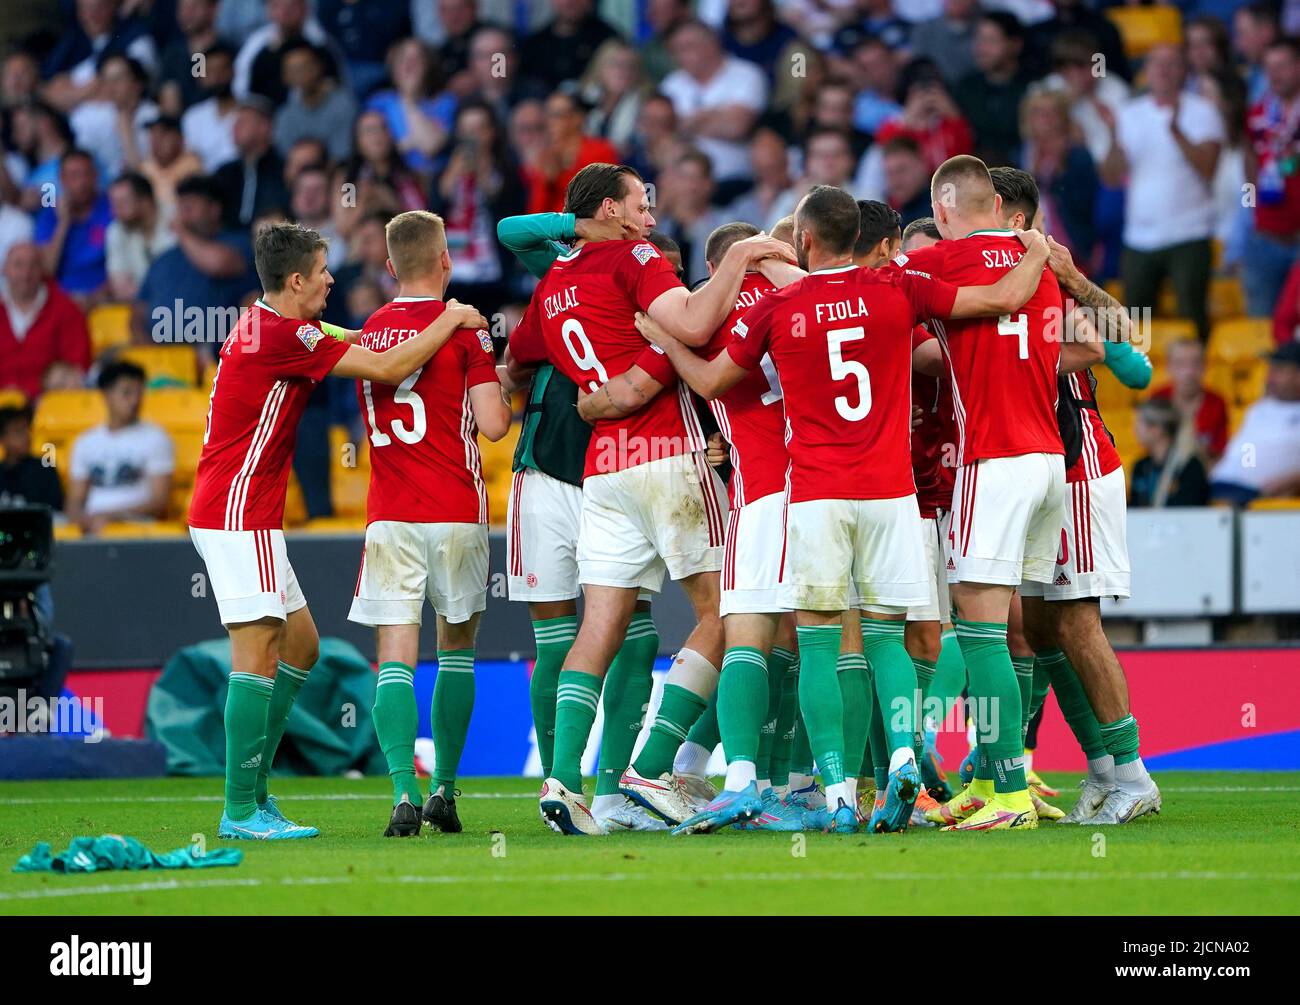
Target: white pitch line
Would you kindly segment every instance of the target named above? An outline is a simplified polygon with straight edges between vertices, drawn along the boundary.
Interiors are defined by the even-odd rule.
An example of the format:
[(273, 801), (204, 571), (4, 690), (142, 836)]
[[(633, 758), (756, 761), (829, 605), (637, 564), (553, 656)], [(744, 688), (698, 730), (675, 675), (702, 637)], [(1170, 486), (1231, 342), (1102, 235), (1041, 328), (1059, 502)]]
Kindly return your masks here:
[[(705, 876), (678, 876), (661, 872), (515, 875), (442, 876), (432, 875), (301, 877), (271, 881), (256, 879), (159, 880), (132, 884), (101, 884), (93, 886), (0, 892), (0, 902), (36, 901), (41, 899), (238, 887), (315, 886), (377, 883), (382, 884), (455, 886), (552, 883), (560, 884), (620, 883), (641, 881), (702, 883), (845, 882), (933, 882), (933, 872), (899, 873), (806, 872), (792, 871), (781, 872), (723, 873)], [(1004, 879), (1021, 882), (1172, 881), (1300, 882), (1300, 873), (1271, 873), (1190, 871), (1139, 872), (1035, 871), (998, 874)]]

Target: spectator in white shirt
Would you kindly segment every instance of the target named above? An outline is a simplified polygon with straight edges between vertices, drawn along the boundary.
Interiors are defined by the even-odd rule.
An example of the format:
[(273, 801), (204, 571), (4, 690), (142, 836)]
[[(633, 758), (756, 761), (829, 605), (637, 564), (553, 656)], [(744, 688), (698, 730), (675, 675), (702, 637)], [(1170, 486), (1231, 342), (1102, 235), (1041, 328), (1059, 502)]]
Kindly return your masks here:
[(88, 534), (98, 533), (107, 523), (122, 521), (150, 521), (162, 518), (169, 502), (174, 462), (174, 446), (164, 429), (138, 419), (144, 390), (144, 370), (128, 362), (115, 362), (105, 367), (98, 380), (107, 408), (107, 422), (86, 431), (73, 443), (67, 508), (68, 519)]
[(1270, 354), (1265, 395), (1248, 409), (1240, 427), (1229, 442), (1221, 459), (1211, 472), (1211, 496), (1216, 501), (1243, 505), (1258, 497), (1300, 496), (1300, 342), (1288, 342)]
[(1106, 73), (1100, 59), (1097, 42), (1090, 33), (1079, 29), (1060, 33), (1051, 43), (1051, 56), (1055, 71), (1030, 88), (1031, 92), (1041, 89), (1065, 91), (1070, 101), (1071, 119), (1082, 135), (1083, 141), (1095, 164), (1102, 164), (1111, 149), (1111, 130), (1108, 122), (1117, 116), (1130, 97), (1129, 86), (1118, 73)]
[(714, 176), (722, 187), (725, 182), (749, 178), (750, 168), (746, 144), (759, 115), (766, 106), (768, 90), (767, 78), (757, 65), (725, 54), (718, 36), (705, 23), (691, 19), (680, 23), (668, 38), (668, 47), (677, 68), (664, 79), (660, 89), (672, 102), (683, 133), (710, 159)]
[(211, 174), (220, 166), (238, 157), (239, 152), (234, 140), (234, 126), (238, 113), (238, 103), (232, 89), (234, 51), (222, 42), (205, 51), (205, 74), (202, 81), (202, 90), (208, 96), (184, 112), (181, 123), (186, 148), (199, 156), (205, 173)]
[(152, 185), (142, 174), (128, 173), (121, 176), (110, 185), (108, 192), (113, 218), (106, 231), (106, 260), (110, 292), (113, 300), (129, 302), (134, 300), (145, 275), (153, 261), (176, 243), (176, 236), (157, 204)]
[(1150, 92), (1127, 102), (1117, 116), (1111, 118), (1112, 146), (1100, 170), (1108, 184), (1119, 185), (1127, 174), (1122, 270), (1127, 304), (1138, 308), (1154, 308), (1162, 282), (1168, 277), (1175, 293), (1178, 313), (1193, 320), (1203, 341), (1208, 337), (1207, 294), (1211, 260), (1211, 242), (1217, 216), (1213, 185), (1226, 130), (1216, 106), (1205, 98), (1185, 92), (1186, 64), (1181, 47), (1163, 44), (1151, 50), (1144, 65)]
[(114, 55), (105, 59), (99, 68), (100, 99), (83, 102), (70, 113), (69, 122), (78, 146), (94, 153), (98, 162), (108, 177), (115, 177), (124, 170), (137, 170), (147, 151), (146, 126), (158, 116), (157, 106), (145, 97), (148, 81), (147, 70), (137, 61), (125, 55)]

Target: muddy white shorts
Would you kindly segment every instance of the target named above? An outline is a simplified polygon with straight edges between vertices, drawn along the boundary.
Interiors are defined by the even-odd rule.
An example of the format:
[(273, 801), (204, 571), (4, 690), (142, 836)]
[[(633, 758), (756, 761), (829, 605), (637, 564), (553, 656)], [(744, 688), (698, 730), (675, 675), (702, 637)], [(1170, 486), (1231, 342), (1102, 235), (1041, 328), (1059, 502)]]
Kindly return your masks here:
[(984, 460), (957, 468), (948, 544), (953, 562), (948, 571), (949, 583), (963, 582), (1017, 586), (1026, 581), (1050, 583), (1055, 576), (1057, 548), (1065, 518), (1066, 487), (1063, 458), (1060, 454), (1037, 453)]
[(784, 607), (795, 610), (840, 611), (856, 607), (878, 613), (902, 613), (908, 608), (925, 604), (929, 596), (922, 522), (915, 495), (889, 499), (859, 500), (825, 499), (788, 504), (781, 597)]
[(922, 518), (930, 599), (926, 604), (908, 608), (907, 621), (949, 623), (952, 618), (950, 595), (947, 576), (948, 551), (947, 541), (951, 510), (938, 511), (937, 518)]
[(784, 542), (785, 496), (783, 492), (774, 492), (732, 510), (728, 521), (721, 578), (720, 615), (749, 613), (768, 614), (781, 612), (780, 587), (781, 560)]
[(1051, 584), (1025, 583), (1020, 590), (1024, 596), (1042, 597), (1049, 601), (1107, 597), (1126, 598), (1130, 596), (1131, 573), (1126, 538), (1127, 497), (1124, 469), (1118, 469), (1101, 477), (1066, 484), (1069, 500), (1065, 513), (1065, 523), (1059, 541), (1054, 575)]
[(726, 488), (701, 451), (658, 459), (616, 471), (589, 476), (584, 480), (581, 519), (577, 551), (580, 584), (638, 588), (659, 592), (666, 574), (675, 581), (703, 572), (720, 571), (728, 509)]
[(511, 601), (550, 602), (575, 599), (580, 594), (576, 553), (583, 494), (582, 488), (554, 478), (536, 469), (527, 468), (515, 472), (508, 504), (507, 535), (508, 596)]
[(196, 528), (190, 527), (191, 540), (206, 566), (211, 591), (216, 600), (222, 624), (227, 626), (252, 622), (268, 617), (285, 620), (288, 615), (306, 606), (306, 602), (288, 558), (283, 531), (274, 529), (239, 531)]
[(415, 523), (377, 520), (368, 525), (361, 565), (349, 620), (368, 626), (421, 624), (425, 599), (449, 623), (462, 623), (485, 609), (489, 561), (488, 525), (473, 523)]

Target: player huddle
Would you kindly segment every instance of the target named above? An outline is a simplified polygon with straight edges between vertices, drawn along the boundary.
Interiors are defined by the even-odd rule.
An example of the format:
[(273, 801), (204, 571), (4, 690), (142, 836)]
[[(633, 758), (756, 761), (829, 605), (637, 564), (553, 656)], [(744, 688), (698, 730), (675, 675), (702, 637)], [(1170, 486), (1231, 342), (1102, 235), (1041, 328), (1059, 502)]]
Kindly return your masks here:
[[(509, 390), (528, 389), (506, 525), (510, 599), (528, 603), (538, 649), (529, 691), (543, 773), (539, 813), (560, 834), (595, 836), (615, 831), (751, 829), (898, 832), (915, 823), (955, 830), (1033, 829), (1041, 818), (1120, 824), (1160, 809), (1160, 794), (1142, 764), (1122, 671), (1100, 628), (1099, 597), (1129, 595), (1122, 469), (1096, 407), (1088, 366), (1131, 354), (1124, 316), (1035, 225), (1038, 193), (1029, 175), (962, 156), (944, 163), (931, 180), (935, 217), (900, 234), (897, 213), (828, 186), (814, 187), (770, 237), (740, 222), (717, 228), (705, 247), (710, 277), (691, 291), (681, 283), (635, 170), (605, 163), (585, 167), (568, 186), (565, 213), (501, 220), (498, 235), (540, 281), (498, 368), (475, 310), (442, 299), (452, 268), (438, 217), (404, 212), (388, 225), (389, 259), (400, 294), (356, 331), (325, 332), (317, 322), (330, 282), (319, 237), (294, 226), (268, 228), (256, 244), (265, 293), (223, 345), (190, 525), (232, 639), (223, 838), (313, 837), (317, 830), (287, 821), (267, 791), (267, 775), (293, 698), (316, 658), (317, 634), (289, 564), (280, 527), (295, 424), (314, 382), (329, 373), (356, 378), (372, 446), (366, 543), (350, 618), (376, 627), (379, 667), (373, 722), (394, 783), (389, 837), (460, 828), (453, 787), (473, 704), (475, 631), (486, 600), (488, 515), (475, 437), (506, 435)], [(1043, 801), (1025, 762), (1025, 728), (1051, 686), (1089, 762), (1081, 798), (1068, 816)], [(437, 611), (439, 668), (431, 710), (436, 761), (427, 801), (414, 772), (416, 712), (412, 682), (425, 597)], [(653, 724), (642, 731), (659, 641), (650, 608), (666, 577), (680, 582), (697, 620), (672, 662)], [(965, 694), (976, 738), (955, 794), (939, 768), (926, 711)], [(583, 794), (581, 758), (600, 705), (606, 717), (593, 802)], [(702, 777), (719, 738), (728, 763), (721, 793)]]

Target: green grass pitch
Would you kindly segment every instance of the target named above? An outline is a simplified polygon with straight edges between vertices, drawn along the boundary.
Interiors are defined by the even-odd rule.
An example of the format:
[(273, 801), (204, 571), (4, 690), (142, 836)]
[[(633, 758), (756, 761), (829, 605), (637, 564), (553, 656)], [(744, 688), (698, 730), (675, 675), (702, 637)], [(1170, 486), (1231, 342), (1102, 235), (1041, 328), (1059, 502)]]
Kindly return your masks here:
[[(1118, 828), (1041, 827), (1036, 833), (948, 834), (922, 830), (899, 836), (743, 833), (677, 838), (664, 834), (622, 834), (603, 839), (560, 838), (539, 821), (534, 780), (467, 777), (459, 808), (466, 832), (453, 836), (425, 833), (413, 840), (382, 839), (389, 809), (386, 779), (284, 779), (273, 785), (288, 816), (320, 827), (320, 839), (275, 844), (241, 843), (246, 860), (235, 868), (61, 876), (9, 873), (19, 856), (43, 839), (60, 851), (73, 836), (122, 832), (161, 852), (189, 844), (197, 833), (213, 844), (220, 808), (218, 779), (0, 783), (0, 915), (13, 914), (689, 914), (877, 913), (1182, 914), (1293, 914), (1300, 910), (1300, 815), (1294, 812), (1300, 773), (1166, 772), (1158, 775), (1166, 805), (1161, 817)], [(1058, 775), (1049, 780), (1067, 787), (1058, 803), (1073, 805), (1075, 779)]]

